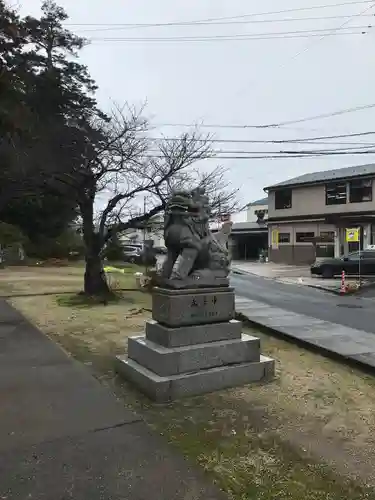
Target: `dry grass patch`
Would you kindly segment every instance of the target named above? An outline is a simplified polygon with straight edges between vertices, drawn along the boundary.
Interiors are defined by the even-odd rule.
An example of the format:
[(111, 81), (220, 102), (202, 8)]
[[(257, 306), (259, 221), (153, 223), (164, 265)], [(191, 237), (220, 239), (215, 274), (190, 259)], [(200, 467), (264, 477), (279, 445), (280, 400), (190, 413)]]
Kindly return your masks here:
[(20, 310), (30, 320), (49, 336), (82, 361), (91, 364), (96, 368), (106, 373), (112, 373), (112, 359), (114, 355), (126, 352), (127, 344), (126, 340), (127, 336), (142, 331), (146, 319), (149, 315), (150, 297), (142, 292), (124, 292), (118, 301), (106, 305), (98, 304), (91, 307), (87, 305), (79, 305), (75, 307), (69, 307), (64, 304), (66, 296), (17, 297), (11, 300), (12, 304)]
[[(79, 264), (61, 267), (49, 267), (35, 266), (31, 267), (21, 266), (11, 267), (0, 270), (0, 296), (7, 296), (15, 294), (41, 294), (75, 293), (80, 291), (83, 286), (83, 282), (84, 268), (83, 264)], [(122, 266), (126, 272), (124, 274), (116, 273), (107, 275), (110, 286), (115, 289), (124, 288), (133, 288), (135, 285), (134, 273), (141, 269), (137, 266), (132, 265)]]
[[(356, 500), (375, 499), (373, 465), (375, 457), (375, 384), (372, 377), (285, 342), (256, 332), (262, 338), (262, 351), (278, 360), (277, 380), (267, 385), (256, 385), (233, 390), (224, 391), (163, 406), (152, 404), (123, 382), (112, 377), (112, 355), (126, 352), (126, 337), (143, 331), (145, 321), (150, 315), (150, 296), (140, 292), (124, 292), (119, 302), (104, 305), (70, 304), (68, 296), (33, 296), (12, 298), (12, 303), (45, 332), (75, 356), (92, 366), (98, 376), (104, 377), (118, 395), (144, 415), (147, 421), (188, 456), (200, 464), (234, 500), (264, 499), (297, 500)], [(69, 276), (74, 276), (77, 271), (71, 270)]]
[[(82, 289), (84, 268), (78, 265), (59, 268), (34, 267), (30, 268), (9, 268), (0, 272), (0, 288), (4, 295), (10, 295), (12, 303), (30, 320), (69, 351), (87, 363), (96, 362), (101, 369), (106, 368), (111, 371), (113, 355), (126, 349), (126, 336), (143, 328), (146, 315), (150, 315), (151, 300), (149, 295), (136, 291), (118, 291), (116, 299), (107, 305), (77, 294)], [(110, 275), (109, 281), (115, 290), (135, 288), (134, 272), (139, 269), (134, 266), (127, 266), (127, 273)]]

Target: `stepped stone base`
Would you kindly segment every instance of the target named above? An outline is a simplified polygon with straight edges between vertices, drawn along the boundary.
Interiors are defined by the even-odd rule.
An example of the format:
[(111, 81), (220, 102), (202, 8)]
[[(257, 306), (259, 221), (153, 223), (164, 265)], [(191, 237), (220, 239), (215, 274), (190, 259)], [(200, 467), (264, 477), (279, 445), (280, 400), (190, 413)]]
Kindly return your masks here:
[(270, 380), (274, 375), (274, 361), (268, 357), (261, 356), (259, 362), (245, 363), (218, 367), (205, 370), (166, 377), (162, 377), (142, 366), (133, 360), (126, 357), (117, 356), (116, 361), (116, 371), (126, 379), (131, 382), (136, 386), (145, 394), (153, 400), (161, 403), (172, 401), (186, 397), (203, 394), (238, 386), (242, 386), (254, 382)]
[(242, 338), (235, 340), (228, 340), (203, 344), (198, 344), (184, 347), (174, 348), (167, 348), (154, 343), (147, 340), (145, 336), (130, 337), (128, 341), (128, 357), (160, 376), (164, 376), (177, 375), (183, 373), (187, 373), (227, 365), (243, 363), (255, 361), (259, 362), (260, 358), (259, 350), (260, 346), (259, 339), (248, 335), (242, 335)]
[(268, 380), (274, 376), (275, 365), (273, 360), (260, 355), (260, 339), (242, 333), (242, 324), (234, 319), (234, 290), (228, 287), (215, 289), (181, 290), (168, 290), (156, 289), (153, 295), (153, 320), (146, 322), (146, 335), (130, 337), (128, 341), (128, 356), (117, 356), (114, 369), (122, 376), (133, 383), (143, 392), (151, 398), (159, 402), (167, 402), (184, 397), (197, 395), (251, 383)]
[(241, 339), (242, 331), (242, 323), (236, 320), (232, 320), (228, 322), (180, 327), (171, 328), (160, 324), (153, 320), (146, 322), (146, 339), (165, 347), (180, 347), (198, 344), (208, 343), (226, 340), (230, 340)]

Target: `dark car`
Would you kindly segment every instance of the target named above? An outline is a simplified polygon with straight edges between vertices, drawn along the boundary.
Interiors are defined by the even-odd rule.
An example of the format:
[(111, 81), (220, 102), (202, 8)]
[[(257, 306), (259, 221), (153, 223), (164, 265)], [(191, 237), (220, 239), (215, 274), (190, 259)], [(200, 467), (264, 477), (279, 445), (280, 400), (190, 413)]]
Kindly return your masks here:
[(370, 250), (364, 250), (360, 252), (354, 252), (340, 258), (335, 258), (325, 259), (315, 263), (311, 267), (311, 274), (321, 276), (324, 278), (332, 278), (341, 274), (343, 269), (347, 275), (375, 275), (375, 250)]

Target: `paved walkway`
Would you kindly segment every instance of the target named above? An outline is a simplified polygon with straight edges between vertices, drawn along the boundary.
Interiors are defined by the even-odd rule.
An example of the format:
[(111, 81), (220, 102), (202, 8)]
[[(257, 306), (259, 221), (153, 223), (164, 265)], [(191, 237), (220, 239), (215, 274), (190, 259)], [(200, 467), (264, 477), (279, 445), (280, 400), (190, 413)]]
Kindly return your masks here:
[[(288, 337), (298, 340), (322, 350), (375, 369), (375, 334), (361, 330), (351, 328), (283, 309), (258, 301), (236, 296), (236, 310), (256, 325), (268, 328)], [(353, 314), (361, 314), (357, 310), (353, 309)]]
[(270, 262), (264, 263), (256, 261), (232, 261), (231, 265), (233, 269), (244, 272), (267, 278), (276, 279), (286, 277), (310, 277), (310, 266), (307, 265), (303, 266), (295, 266)]
[(139, 417), (124, 407), (107, 387), (102, 385), (80, 364), (72, 360), (57, 346), (40, 332), (25, 321), (22, 316), (4, 301), (0, 301), (0, 499), (13, 500), (67, 500), (150, 500), (222, 500), (226, 497), (205, 478), (199, 469), (192, 467), (169, 447), (163, 439), (153, 433)]

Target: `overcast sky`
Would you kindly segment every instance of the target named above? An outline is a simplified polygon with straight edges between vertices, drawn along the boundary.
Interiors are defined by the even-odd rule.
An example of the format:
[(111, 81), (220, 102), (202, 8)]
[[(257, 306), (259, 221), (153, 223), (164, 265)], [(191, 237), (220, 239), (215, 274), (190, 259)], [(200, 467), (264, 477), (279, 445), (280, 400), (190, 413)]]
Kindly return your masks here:
[[(97, 97), (102, 107), (108, 109), (113, 101), (140, 105), (147, 99), (147, 112), (155, 124), (191, 124), (199, 122), (225, 125), (236, 124), (257, 125), (295, 120), (354, 107), (375, 103), (375, 28), (363, 28), (375, 23), (375, 0), (338, 6), (346, 0), (311, 0), (307, 3), (296, 0), (214, 0), (135, 0), (59, 0), (70, 16), (71, 29), (82, 36), (98, 38), (82, 51), (81, 58), (100, 87)], [(246, 203), (263, 196), (263, 187), (309, 171), (322, 170), (372, 162), (375, 155), (294, 159), (264, 159), (214, 160), (230, 169), (229, 177), (234, 186), (240, 188), (242, 201)], [(214, 133), (216, 139), (277, 140), (371, 131), (375, 130), (375, 107), (367, 110), (270, 129), (242, 129), (210, 128), (204, 130)], [(263, 14), (258, 16), (235, 19), (252, 23), (150, 27), (112, 26), (118, 24), (180, 22), (251, 14)], [(349, 33), (366, 31), (366, 35), (324, 36), (315, 31), (318, 36), (303, 38), (263, 39), (270, 33), (327, 29), (330, 34), (344, 24)], [(216, 148), (228, 151), (275, 151), (292, 147), (266, 144), (252, 144), (216, 143)], [(259, 33), (259, 40), (164, 41), (159, 38), (178, 37), (207, 37)], [(40, 0), (23, 0), (21, 14), (39, 15)], [(186, 129), (180, 127), (157, 127), (154, 135), (174, 137)], [(310, 7), (328, 5), (332, 7), (265, 15), (265, 12), (297, 9), (306, 4)], [(336, 142), (375, 142), (375, 136), (336, 140), (332, 147), (343, 147)], [(311, 145), (293, 145), (292, 149), (312, 149)], [(132, 37), (144, 39), (135, 41), (124, 40)], [(213, 164), (211, 159), (206, 168), (211, 168)]]

